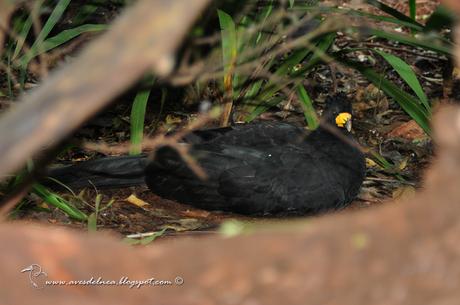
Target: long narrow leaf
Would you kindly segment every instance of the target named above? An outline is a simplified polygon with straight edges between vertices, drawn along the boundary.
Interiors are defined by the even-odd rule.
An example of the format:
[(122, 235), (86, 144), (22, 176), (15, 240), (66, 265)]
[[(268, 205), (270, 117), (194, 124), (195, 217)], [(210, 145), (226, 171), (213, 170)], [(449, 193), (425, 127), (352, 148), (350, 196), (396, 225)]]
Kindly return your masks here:
[(94, 4), (89, 3), (89, 4), (84, 5), (79, 8), (77, 13), (76, 14), (72, 19), (72, 23), (76, 26), (82, 25), (98, 8), (98, 5), (94, 3)]
[(356, 10), (355, 9), (339, 8), (325, 6), (321, 7), (309, 8), (304, 8), (305, 11), (320, 12), (326, 14), (336, 13), (340, 14), (344, 14), (350, 16), (363, 17), (378, 21), (381, 21), (395, 24), (401, 26), (403, 26), (416, 31), (420, 32), (425, 30), (425, 28), (422, 24), (415, 23), (409, 18), (410, 21), (402, 20), (394, 17), (388, 16), (377, 15), (367, 12)]
[(341, 62), (357, 70), (361, 73), (376, 86), (396, 101), (406, 113), (408, 113), (429, 136), (431, 133), (429, 122), (429, 115), (427, 115), (425, 110), (423, 106), (419, 104), (417, 100), (411, 95), (407, 93), (402, 90), (397, 86), (391, 82), (385, 79), (383, 75), (378, 74), (377, 72), (370, 68), (364, 66), (344, 59), (340, 59)]
[(451, 56), (453, 51), (452, 45), (448, 45), (440, 41), (436, 41), (432, 39), (420, 39), (407, 35), (400, 34), (387, 32), (381, 30), (375, 29), (365, 29), (366, 32), (372, 35), (382, 38), (390, 40), (397, 41), (401, 43), (411, 45), (416, 47), (420, 47), (434, 51), (442, 54)]
[[(269, 81), (264, 87), (260, 93), (255, 100), (260, 102), (255, 105), (248, 106), (246, 110), (249, 115), (245, 120), (249, 121), (253, 119), (263, 112), (260, 112), (260, 110), (265, 108), (267, 109), (273, 106), (270, 106), (267, 108), (260, 105), (264, 103), (273, 104), (267, 101), (271, 100), (273, 96), (283, 88), (286, 84), (281, 84), (273, 81)], [(299, 63), (311, 52), (307, 49), (301, 49), (294, 52), (286, 59), (274, 73), (277, 77), (284, 77)], [(255, 112), (258, 114), (254, 116)]]
[(91, 32), (96, 32), (106, 30), (108, 27), (108, 25), (102, 24), (86, 24), (75, 28), (63, 31), (55, 36), (45, 40), (42, 44), (40, 48), (35, 47), (30, 49), (23, 57), (19, 58), (20, 66), (25, 68), (32, 59), (42, 53), (46, 52), (59, 46), (84, 33)]
[(218, 15), (221, 29), (222, 45), (222, 50), (223, 62), (225, 77), (226, 81), (232, 83), (231, 78), (232, 78), (234, 69), (236, 62), (238, 45), (237, 40), (236, 27), (234, 22), (231, 16), (224, 12), (218, 9)]
[(15, 49), (13, 53), (12, 60), (15, 60), (17, 56), (18, 56), (24, 45), (26, 39), (29, 33), (32, 26), (32, 18), (30, 15), (25, 21), (22, 26), (21, 30), (18, 34), (18, 40), (17, 38)]
[[(280, 77), (283, 77), (289, 75), (293, 78), (305, 73), (308, 71), (321, 61), (321, 57), (318, 53), (320, 52), (325, 53), (330, 47), (334, 41), (337, 33), (329, 33), (320, 37), (317, 42), (315, 48), (312, 50), (306, 48), (298, 50), (288, 57), (282, 65), (276, 70), (274, 74)], [(260, 114), (261, 109), (267, 109), (273, 106), (273, 101), (278, 100), (271, 98), (286, 85), (273, 82), (268, 82), (260, 93), (256, 100), (266, 103), (266, 101), (272, 100), (266, 108), (259, 104), (249, 109), (249, 115), (246, 119), (246, 121), (250, 121)], [(309, 60), (297, 72), (293, 68), (312, 52), (314, 53)], [(257, 115), (253, 114), (257, 113)]]
[(319, 41), (313, 54), (306, 64), (303, 65), (298, 71), (294, 71), (294, 73), (292, 73), (292, 77), (296, 77), (303, 74), (307, 72), (322, 61), (321, 57), (319, 53), (320, 52), (325, 53), (332, 45), (336, 38), (337, 34), (336, 32), (332, 32), (334, 33), (329, 33), (323, 36), (320, 41)]
[(259, 80), (257, 81), (251, 85), (249, 89), (246, 93), (244, 97), (246, 99), (253, 99), (257, 94), (260, 90), (261, 86), (262, 86), (263, 82), (262, 80)]
[(408, 84), (418, 97), (424, 106), (428, 113), (431, 107), (419, 81), (418, 80), (415, 73), (409, 65), (400, 58), (394, 55), (378, 50), (373, 50), (380, 55), (391, 65), (404, 81)]
[(365, 4), (366, 3), (373, 6), (378, 8), (384, 12), (400, 20), (415, 24), (421, 27), (423, 27), (423, 25), (415, 21), (415, 19), (409, 17), (403, 14), (397, 10), (379, 1), (375, 0), (365, 0)]
[(70, 3), (70, 0), (60, 0), (53, 10), (50, 16), (47, 20), (32, 46), (32, 50), (34, 48), (40, 47), (39, 46), (48, 36), (56, 24), (60, 19), (65, 10)]
[(146, 107), (154, 81), (154, 77), (150, 79), (148, 84), (148, 88), (138, 92), (134, 100), (131, 112), (131, 136), (130, 138), (131, 144), (130, 155), (136, 155), (140, 153), (142, 149), (141, 145), (143, 138)]
[(282, 97), (278, 97), (276, 96), (267, 101), (263, 103), (259, 103), (259, 104), (245, 119), (246, 122), (250, 122), (269, 109), (279, 104), (283, 99)]
[(312, 130), (316, 129), (319, 125), (319, 123), (314, 107), (313, 107), (311, 99), (308, 94), (303, 85), (298, 85), (297, 88), (297, 94), (301, 102), (304, 109), (304, 115), (307, 122), (309, 128)]
[(416, 19), (416, 0), (409, 0), (409, 4), (410, 14), (411, 19), (415, 21)]
[[(262, 12), (260, 14), (261, 18), (262, 16), (261, 25), (262, 27), (260, 28), (263, 28), (268, 18), (271, 14), (273, 10), (273, 0), (270, 0), (268, 4), (264, 7)], [(260, 43), (263, 39), (265, 34), (261, 31), (259, 31), (257, 35), (257, 37), (255, 41), (256, 44)]]
[(71, 217), (75, 219), (83, 221), (87, 220), (87, 215), (85, 214), (70, 203), (58, 195), (51, 192), (43, 186), (39, 184), (35, 184), (33, 187), (33, 192), (41, 198), (46, 202), (58, 208), (64, 212)]

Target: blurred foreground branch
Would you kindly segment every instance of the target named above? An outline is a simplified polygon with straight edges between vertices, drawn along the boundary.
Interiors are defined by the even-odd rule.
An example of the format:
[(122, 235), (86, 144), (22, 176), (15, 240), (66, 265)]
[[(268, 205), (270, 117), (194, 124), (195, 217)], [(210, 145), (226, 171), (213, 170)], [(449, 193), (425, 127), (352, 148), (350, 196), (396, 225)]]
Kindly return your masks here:
[(174, 53), (191, 25), (208, 1), (204, 0), (193, 0), (185, 2), (180, 0), (140, 0), (116, 21), (108, 32), (93, 43), (74, 61), (45, 80), (41, 85), (26, 96), (14, 107), (0, 118), (0, 177), (17, 170), (25, 164), (26, 160), (45, 147), (54, 145), (63, 139), (137, 80), (147, 71), (152, 70), (161, 77), (169, 74), (174, 66)]

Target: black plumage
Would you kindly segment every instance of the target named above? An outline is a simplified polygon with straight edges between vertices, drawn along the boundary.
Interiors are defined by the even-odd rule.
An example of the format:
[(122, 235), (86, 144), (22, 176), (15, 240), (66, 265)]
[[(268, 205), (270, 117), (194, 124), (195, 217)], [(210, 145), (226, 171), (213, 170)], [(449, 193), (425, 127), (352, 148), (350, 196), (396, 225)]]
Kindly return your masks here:
[(331, 209), (341, 208), (349, 204), (358, 193), (365, 174), (364, 156), (356, 146), (352, 136), (346, 128), (350, 119), (347, 115), (345, 120), (338, 118), (342, 114), (351, 114), (351, 106), (344, 93), (328, 98), (322, 121), (330, 128), (320, 127), (307, 135), (305, 130), (290, 124), (271, 121), (250, 123), (228, 127), (194, 132), (184, 139), (185, 145), (191, 145), (190, 153), (204, 170), (209, 178), (205, 180), (198, 179), (174, 149), (165, 146), (158, 150), (153, 161), (148, 161), (147, 156), (131, 157), (113, 157), (81, 163), (52, 173), (53, 177), (75, 187), (83, 187), (88, 179), (96, 186), (124, 186), (139, 183), (145, 174), (145, 182), (153, 192), (163, 197), (200, 208), (211, 210), (220, 210), (251, 215), (280, 214), (312, 214)]

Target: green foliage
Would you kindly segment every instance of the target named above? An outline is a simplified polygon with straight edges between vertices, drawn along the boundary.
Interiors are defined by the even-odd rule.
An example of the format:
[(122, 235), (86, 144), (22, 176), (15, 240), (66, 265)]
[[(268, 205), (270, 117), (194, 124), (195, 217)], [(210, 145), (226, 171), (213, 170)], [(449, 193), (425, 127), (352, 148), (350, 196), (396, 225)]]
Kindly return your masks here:
[(149, 244), (159, 237), (163, 236), (168, 228), (163, 228), (163, 229), (157, 232), (153, 232), (149, 234), (143, 234), (141, 238), (139, 239), (135, 238), (127, 237), (123, 239), (124, 242), (130, 245), (145, 245)]
[(383, 92), (394, 99), (401, 107), (405, 111), (414, 119), (427, 134), (431, 134), (429, 119), (430, 118), (425, 109), (416, 98), (404, 91), (399, 87), (391, 81), (387, 80), (380, 74), (371, 68), (366, 67), (349, 61), (342, 61), (360, 72), (373, 83), (376, 87), (380, 88)]
[(87, 226), (88, 232), (95, 232), (97, 231), (97, 227), (98, 215), (103, 211), (111, 207), (115, 200), (111, 199), (105, 206), (101, 207), (102, 201), (102, 196), (101, 194), (97, 194), (95, 198), (95, 211), (88, 216), (87, 221)]
[(401, 77), (410, 87), (415, 93), (418, 97), (420, 101), (421, 105), (423, 105), (425, 109), (427, 114), (429, 114), (431, 110), (430, 103), (429, 105), (428, 99), (423, 90), (421, 85), (416, 76), (412, 68), (400, 58), (394, 55), (377, 50), (373, 50), (382, 56), (395, 70)]
[(304, 113), (306, 121), (310, 130), (312, 130), (316, 129), (319, 125), (319, 121), (317, 117), (316, 113), (312, 104), (312, 101), (304, 87), (305, 86), (299, 85), (297, 87), (297, 94), (301, 102), (304, 109)]
[(409, 0), (410, 17), (415, 21), (416, 19), (416, 0)]
[(153, 77), (148, 80), (147, 79), (148, 87), (149, 88), (141, 90), (137, 93), (132, 106), (131, 115), (131, 122), (130, 126), (131, 128), (131, 135), (130, 139), (131, 141), (131, 145), (130, 154), (135, 155), (141, 153), (142, 148), (141, 145), (143, 139), (144, 127), (145, 115), (147, 103), (150, 95), (151, 89), (155, 81)]
[[(401, 33), (384, 31), (378, 28), (368, 27), (364, 29), (359, 27), (351, 28), (344, 28), (345, 32), (357, 33), (375, 38), (384, 39), (435, 52), (448, 57), (452, 55), (453, 44), (449, 37), (445, 37), (439, 33), (428, 32), (434, 30), (439, 30), (454, 23), (449, 21), (439, 22), (443, 20), (453, 20), (453, 17), (440, 6), (429, 19), (426, 26), (415, 21), (416, 1), (409, 1), (411, 16), (407, 16), (377, 0), (365, 0), (366, 3), (378, 8), (390, 16), (381, 16), (350, 9), (324, 7), (320, 8), (321, 13), (340, 13), (353, 16), (394, 23), (410, 31)], [(414, 92), (417, 98), (404, 91), (398, 86), (385, 78), (383, 74), (359, 62), (341, 57), (343, 53), (355, 51), (352, 49), (346, 49), (330, 54), (334, 59), (359, 71), (375, 85), (392, 98), (422, 127), (424, 131), (430, 134), (429, 120), (431, 115), (431, 107), (427, 97), (412, 68), (400, 58), (383, 51), (364, 48), (360, 49), (375, 52), (384, 58), (395, 70)]]
[[(318, 37), (308, 37), (309, 42), (303, 47), (295, 48), (286, 56), (269, 60), (262, 63), (264, 69), (272, 71), (274, 79), (249, 81), (242, 75), (240, 84), (246, 83), (247, 88), (240, 91), (245, 93), (242, 97), (246, 105), (241, 113), (247, 113), (245, 120), (249, 122), (265, 111), (289, 97), (283, 93), (287, 87), (296, 90), (305, 111), (305, 116), (309, 126), (315, 126), (310, 107), (311, 101), (304, 87), (298, 85), (296, 79), (303, 77), (328, 56), (354, 68), (359, 71), (378, 87), (395, 100), (426, 132), (430, 133), (429, 121), (431, 109), (428, 99), (412, 68), (400, 58), (396, 56), (383, 51), (373, 50), (385, 59), (395, 70), (414, 92), (417, 98), (405, 92), (378, 72), (357, 62), (344, 61), (338, 56), (339, 52), (330, 52), (330, 48), (336, 38), (336, 29), (332, 29), (330, 33), (323, 34)], [(332, 13), (339, 13), (393, 23), (409, 30), (408, 34), (384, 31), (378, 28), (369, 27), (364, 30), (359, 27), (351, 28), (352, 32), (364, 34), (371, 36), (398, 42), (449, 56), (452, 54), (452, 42), (441, 35), (424, 35), (425, 26), (415, 20), (416, 1), (410, 1), (411, 17), (406, 15), (377, 0), (365, 0), (366, 3), (378, 8), (388, 15), (382, 16), (352, 9), (320, 6), (313, 6), (294, 1), (289, 1), (289, 8), (304, 10), (313, 17), (315, 13), (321, 12), (325, 16), (315, 28), (321, 27), (321, 22), (327, 22), (327, 14)], [(253, 39), (250, 35), (244, 32), (244, 27), (239, 26), (238, 31), (238, 45), (255, 48), (265, 43), (269, 43), (270, 35), (262, 34), (262, 31), (255, 33), (257, 39)], [(258, 25), (266, 23), (273, 10), (270, 2), (261, 13), (252, 21), (244, 17), (246, 28), (252, 23)], [(234, 23), (229, 15), (219, 11), (222, 29), (223, 20), (227, 23), (227, 27), (233, 28)], [(237, 52), (230, 52), (231, 48), (229, 43), (223, 41), (222, 47), (227, 46), (227, 54), (238, 56)], [(228, 61), (235, 62), (235, 59), (228, 55), (223, 67), (229, 67)], [(245, 62), (249, 59), (239, 58), (236, 63)], [(345, 32), (350, 29), (344, 25)]]
[(234, 71), (236, 63), (238, 50), (238, 44), (236, 28), (235, 24), (231, 16), (224, 12), (218, 9), (218, 15), (221, 29), (222, 47), (222, 55), (224, 71), (224, 89), (226, 93), (229, 97), (233, 97), (234, 84), (236, 83), (234, 79), (238, 75), (234, 75)]
[[(34, 39), (30, 47), (26, 47), (26, 40), (30, 37), (34, 19), (39, 19), (44, 11), (48, 10), (48, 1), (40, 0), (34, 2), (30, 13), (18, 15), (13, 21), (13, 35), (4, 54), (7, 60), (7, 66), (10, 71), (19, 70), (19, 81), (22, 89), (24, 87), (28, 66), (31, 61), (39, 55), (53, 50), (79, 36), (84, 33), (103, 31), (109, 27), (104, 24), (83, 24), (97, 9), (97, 5), (91, 4), (83, 4), (72, 22), (73, 28), (63, 30), (51, 37), (49, 36), (55, 29), (70, 4), (71, 0), (61, 0), (57, 1), (51, 11), (51, 13), (44, 23), (40, 31)], [(8, 79), (8, 86), (11, 87), (12, 80)], [(13, 91), (9, 90), (10, 97), (12, 97)]]
[[(375, 0), (365, 0), (364, 2), (375, 7), (379, 9), (383, 12), (392, 16), (401, 21), (404, 21), (423, 27), (423, 25), (417, 22), (416, 22), (415, 18), (412, 18), (407, 16), (395, 9), (379, 1)], [(408, 0), (412, 2), (414, 0)], [(415, 6), (415, 0), (414, 2), (414, 8)]]
[(394, 174), (396, 178), (400, 181), (405, 181), (405, 180), (399, 173), (397, 166), (391, 163), (378, 153), (374, 151), (371, 150), (367, 153), (369, 153), (380, 167), (386, 172), (392, 174)]
[(18, 59), (20, 63), (20, 68), (25, 69), (31, 60), (37, 56), (41, 54), (49, 51), (68, 42), (78, 36), (84, 33), (93, 32), (97, 32), (105, 30), (109, 27), (103, 24), (85, 24), (72, 29), (66, 30), (61, 32), (55, 36), (49, 38), (38, 44), (34, 44), (32, 47), (25, 55)]
[(453, 45), (452, 43), (448, 43), (441, 37), (422, 37), (424, 36), (415, 37), (405, 34), (401, 34), (386, 32), (382, 30), (378, 29), (369, 29), (369, 33), (372, 35), (389, 40), (400, 42), (400, 43), (422, 48), (424, 49), (433, 51), (443, 55), (452, 55), (452, 50)]
[[(234, 98), (239, 98), (241, 92), (245, 92), (243, 97), (246, 101), (250, 100), (255, 101), (259, 100), (264, 102), (256, 102), (251, 105), (246, 107), (245, 113), (251, 113), (246, 120), (250, 120), (266, 110), (266, 106), (270, 107), (279, 103), (281, 100), (272, 98), (274, 94), (281, 89), (273, 82), (266, 83), (260, 80), (251, 83), (244, 90), (240, 90), (240, 86), (247, 81), (249, 77), (234, 72), (236, 64), (253, 60), (257, 60), (257, 56), (250, 58), (238, 58), (238, 53), (248, 47), (256, 47), (265, 43), (270, 39), (270, 35), (260, 31), (252, 34), (247, 31), (247, 28), (255, 24), (265, 24), (273, 11), (273, 1), (269, 1), (257, 17), (257, 20), (253, 21), (246, 17), (242, 18), (242, 22), (238, 27), (237, 36), (235, 30), (235, 24), (231, 16), (224, 12), (219, 10), (218, 14), (222, 32), (222, 44), (224, 75), (224, 86), (226, 93)], [(294, 59), (289, 59), (276, 70), (275, 75), (280, 75), (287, 74), (290, 69), (301, 60), (296, 58), (299, 54), (293, 56)], [(268, 68), (275, 62), (270, 60), (264, 64)], [(300, 54), (300, 58), (305, 56), (305, 54)], [(263, 88), (266, 91), (262, 92)]]
[(59, 0), (57, 4), (54, 8), (51, 14), (44, 25), (37, 37), (31, 48), (31, 49), (38, 48), (43, 42), (55, 26), (60, 19), (67, 7), (70, 3), (70, 0)]
[[(31, 12), (19, 13), (12, 21), (12, 32), (14, 33), (8, 42), (2, 58), (6, 62), (7, 72), (8, 97), (13, 98), (13, 81), (12, 74), (19, 72), (21, 89), (23, 88), (27, 73), (28, 66), (31, 60), (39, 55), (50, 51), (68, 42), (84, 33), (101, 31), (107, 29), (107, 25), (103, 24), (83, 24), (96, 10), (97, 6), (93, 4), (86, 4), (82, 5), (79, 12), (73, 21), (74, 28), (63, 30), (50, 38), (49, 35), (56, 30), (57, 25), (67, 9), (71, 1), (70, 0), (48, 1), (40, 0), (33, 2)], [(58, 208), (70, 217), (82, 221), (88, 220), (88, 216), (77, 208), (71, 203), (40, 184), (35, 184), (32, 188), (32, 192), (49, 204)], [(26, 47), (26, 42), (31, 35), (31, 30), (35, 20), (40, 20), (42, 13), (50, 9), (47, 3), (54, 3), (51, 12), (33, 41), (30, 47)], [(25, 174), (18, 174), (12, 187), (16, 186), (23, 178)]]
[(47, 188), (40, 184), (35, 184), (33, 187), (33, 192), (41, 198), (46, 202), (58, 208), (68, 215), (68, 216), (81, 221), (86, 221), (88, 217), (81, 211), (69, 202), (58, 195), (49, 191)]

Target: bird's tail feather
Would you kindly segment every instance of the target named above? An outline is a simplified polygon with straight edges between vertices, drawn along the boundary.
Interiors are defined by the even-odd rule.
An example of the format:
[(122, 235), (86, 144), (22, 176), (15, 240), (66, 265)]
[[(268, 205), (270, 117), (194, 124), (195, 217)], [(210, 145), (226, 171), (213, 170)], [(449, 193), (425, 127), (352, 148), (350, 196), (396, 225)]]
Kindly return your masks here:
[(147, 155), (140, 155), (138, 156), (125, 156), (107, 157), (94, 160), (80, 162), (72, 165), (64, 166), (52, 169), (48, 172), (47, 179), (43, 179), (42, 183), (55, 190), (62, 189), (64, 185), (72, 189), (80, 189), (86, 187), (107, 188), (127, 187), (130, 186), (141, 185), (145, 183), (144, 179), (145, 177), (144, 171), (147, 164)]

